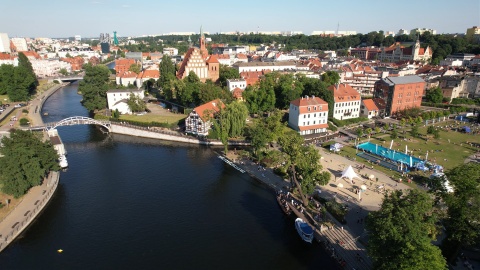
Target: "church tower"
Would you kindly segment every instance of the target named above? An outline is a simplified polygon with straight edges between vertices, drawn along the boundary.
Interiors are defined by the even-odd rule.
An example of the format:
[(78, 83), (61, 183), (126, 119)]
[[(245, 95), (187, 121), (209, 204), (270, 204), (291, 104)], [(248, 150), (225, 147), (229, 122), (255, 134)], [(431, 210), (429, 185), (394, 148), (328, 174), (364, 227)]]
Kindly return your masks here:
[(414, 49), (412, 53), (412, 57), (413, 59), (411, 60), (419, 60), (420, 50), (421, 47), (420, 46), (419, 36), (417, 36), (417, 39), (414, 45)]
[(200, 29), (200, 34), (199, 41), (200, 49), (203, 59), (206, 59), (208, 56), (208, 52), (206, 48), (205, 41), (205, 37), (203, 32), (202, 25)]

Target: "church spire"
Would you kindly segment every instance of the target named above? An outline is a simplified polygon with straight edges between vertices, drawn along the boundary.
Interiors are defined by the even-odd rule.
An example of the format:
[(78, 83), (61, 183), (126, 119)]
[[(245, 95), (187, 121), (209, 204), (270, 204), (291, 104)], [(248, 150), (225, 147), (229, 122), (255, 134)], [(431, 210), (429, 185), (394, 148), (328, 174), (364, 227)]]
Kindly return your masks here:
[(204, 38), (203, 30), (203, 26), (201, 24), (200, 31), (200, 37), (203, 38)]

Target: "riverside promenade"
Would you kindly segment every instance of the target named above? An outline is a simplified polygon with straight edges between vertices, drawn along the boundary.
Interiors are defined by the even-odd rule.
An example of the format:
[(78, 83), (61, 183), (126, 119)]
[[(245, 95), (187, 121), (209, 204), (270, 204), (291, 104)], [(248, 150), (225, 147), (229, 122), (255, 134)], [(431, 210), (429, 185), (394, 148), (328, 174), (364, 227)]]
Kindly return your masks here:
[[(317, 148), (322, 157), (320, 162), (325, 170), (331, 173), (331, 180), (326, 186), (317, 186), (316, 191), (324, 198), (336, 201), (347, 206), (349, 210), (345, 218), (347, 223), (341, 224), (328, 214), (329, 225), (321, 226), (310, 215), (306, 216), (294, 206), (289, 205), (296, 215), (309, 222), (315, 230), (315, 237), (317, 241), (323, 243), (327, 251), (331, 252), (332, 256), (346, 269), (372, 269), (372, 263), (366, 252), (365, 244), (368, 240), (364, 225), (365, 219), (369, 212), (379, 210), (383, 199), (383, 193), (375, 191), (375, 185), (383, 185), (385, 190), (406, 189), (410, 187), (396, 182), (382, 172), (365, 168), (359, 172), (360, 164), (339, 155), (331, 153), (322, 148)], [(230, 151), (227, 158), (254, 178), (277, 192), (289, 190), (290, 186), (290, 181), (277, 175), (270, 169), (266, 169), (251, 161), (240, 157)], [(340, 178), (342, 170), (352, 164), (358, 174), (373, 174), (379, 181), (363, 180), (355, 179), (355, 182), (367, 185), (367, 191), (360, 194), (361, 198), (351, 190), (356, 186), (347, 181)], [(345, 188), (338, 188), (340, 182)]]
[[(2, 251), (20, 235), (35, 219), (42, 211), (51, 199), (58, 186), (60, 176), (60, 172), (51, 172), (43, 181), (42, 185), (33, 187), (22, 197), (20, 202), (0, 221), (0, 252)], [(44, 102), (49, 96), (62, 87), (62, 85), (56, 85), (40, 94), (39, 97), (33, 100), (27, 105), (28, 115), (32, 125), (44, 125), (40, 113)], [(18, 123), (15, 121), (11, 121), (0, 128), (0, 131), (6, 132), (13, 127), (17, 127)], [(17, 110), (16, 117), (18, 119), (22, 116), (22, 107), (21, 110)], [(45, 132), (44, 137), (48, 138)], [(9, 207), (7, 204), (3, 207)]]

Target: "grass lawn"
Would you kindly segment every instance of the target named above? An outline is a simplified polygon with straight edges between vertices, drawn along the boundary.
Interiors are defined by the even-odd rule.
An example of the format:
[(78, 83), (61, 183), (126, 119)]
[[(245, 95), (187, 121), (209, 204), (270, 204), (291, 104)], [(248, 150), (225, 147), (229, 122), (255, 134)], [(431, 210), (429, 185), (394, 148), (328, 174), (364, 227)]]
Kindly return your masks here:
[[(405, 152), (405, 145), (407, 145), (409, 153), (418, 158), (424, 159), (428, 149), (428, 160), (439, 165), (443, 166), (446, 171), (463, 164), (465, 159), (480, 150), (480, 148), (471, 147), (467, 142), (480, 143), (480, 135), (475, 135), (454, 131), (440, 131), (440, 137), (438, 140), (429, 135), (427, 140), (427, 136), (426, 127), (419, 128), (420, 138), (414, 138), (409, 134), (410, 128), (405, 134), (399, 129), (398, 133), (401, 138), (395, 139), (392, 149), (398, 151)], [(385, 134), (381, 133), (378, 135), (373, 135), (370, 142), (389, 148), (392, 139), (389, 133)], [(343, 156), (356, 157), (356, 149), (352, 146), (345, 146), (340, 153)], [(375, 169), (383, 172), (388, 175), (395, 175), (396, 178), (400, 177), (400, 174), (380, 166), (374, 165)], [(364, 158), (357, 158), (357, 161), (372, 166)], [(445, 126), (447, 122), (442, 122), (434, 126)], [(365, 142), (369, 140), (364, 138), (361, 142)], [(447, 123), (454, 124), (454, 120)], [(463, 123), (459, 123), (458, 126), (463, 126)], [(380, 138), (386, 141), (379, 140), (375, 138)]]
[(148, 123), (152, 122), (163, 123), (172, 124), (176, 124), (181, 120), (185, 119), (188, 116), (183, 114), (160, 115), (159, 115), (148, 113), (144, 115), (122, 115), (120, 116), (120, 120), (126, 120), (142, 122)]
[(10, 101), (8, 97), (8, 95), (0, 95), (0, 102), (3, 103), (9, 103)]

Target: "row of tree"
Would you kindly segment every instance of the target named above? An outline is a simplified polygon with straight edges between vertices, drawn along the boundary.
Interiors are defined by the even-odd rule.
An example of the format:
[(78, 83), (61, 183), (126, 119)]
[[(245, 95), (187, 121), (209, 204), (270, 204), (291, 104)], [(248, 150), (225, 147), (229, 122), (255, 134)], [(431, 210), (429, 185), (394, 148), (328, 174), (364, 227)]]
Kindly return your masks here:
[(38, 81), (32, 67), (31, 63), (28, 59), (24, 54), (20, 52), (18, 56), (18, 66), (8, 65), (0, 65), (0, 95), (8, 95), (9, 99), (14, 102), (19, 101), (28, 101), (35, 92), (38, 85)]

